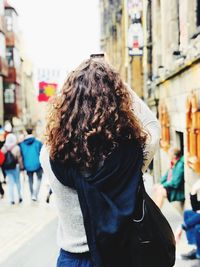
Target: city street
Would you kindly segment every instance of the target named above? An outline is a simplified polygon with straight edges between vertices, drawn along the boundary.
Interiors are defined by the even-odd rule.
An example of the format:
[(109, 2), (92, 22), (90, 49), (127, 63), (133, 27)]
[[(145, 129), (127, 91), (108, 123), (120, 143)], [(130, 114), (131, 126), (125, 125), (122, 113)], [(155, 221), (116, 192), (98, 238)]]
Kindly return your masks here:
[[(24, 203), (11, 206), (7, 203), (7, 195), (0, 203), (0, 249), (1, 253), (0, 262), (0, 267), (55, 267), (55, 264), (59, 249), (56, 244), (56, 237), (57, 219), (55, 214), (54, 199), (53, 194), (52, 196), (50, 205), (45, 202), (46, 193), (48, 192), (48, 187), (44, 179), (42, 184), (39, 201), (39, 203), (31, 202), (29, 198), (28, 184), (26, 180), (22, 182), (24, 195)], [(166, 202), (164, 206), (163, 211), (170, 222), (174, 231), (181, 222), (182, 219), (180, 214), (170, 204)], [(175, 267), (196, 267), (200, 266), (199, 262), (194, 260), (190, 261), (183, 261), (178, 258)], [(183, 237), (177, 248), (177, 258), (187, 247), (185, 237)], [(145, 178), (147, 191), (150, 193), (152, 185), (151, 176), (146, 174)], [(5, 189), (8, 187), (4, 185)]]
[(58, 253), (58, 249), (55, 242), (56, 238), (56, 234), (57, 220), (54, 220), (48, 224), (42, 229), (38, 232), (29, 240), (28, 240), (20, 247), (14, 252), (4, 261), (0, 263), (0, 267), (55, 267), (56, 258)]
[[(43, 182), (42, 184), (38, 202), (31, 201), (28, 187), (28, 183), (26, 179), (22, 178), (23, 200), (22, 204), (11, 205), (8, 203), (7, 194), (3, 200), (0, 200), (0, 249), (1, 253), (0, 262), (0, 267), (34, 267), (32, 266), (42, 267), (49, 266), (47, 267), (55, 266), (55, 260), (58, 253), (58, 249), (56, 246), (56, 233), (57, 221), (53, 201), (53, 195), (52, 198), (52, 202), (51, 206), (45, 202), (46, 195), (48, 191), (48, 187), (43, 178)], [(5, 193), (7, 192), (7, 185), (4, 185)]]
[[(178, 244), (176, 249), (177, 251), (176, 255), (177, 255), (176, 263), (174, 267), (200, 267), (200, 261), (196, 260), (188, 260), (188, 261), (180, 259), (180, 254), (185, 252), (188, 251), (188, 247), (186, 239), (184, 233), (183, 236)], [(182, 218), (180, 214), (178, 213), (176, 209), (171, 206), (172, 205), (167, 202), (165, 202), (165, 204), (163, 208), (163, 212), (166, 217), (170, 223), (174, 232), (175, 232), (177, 228), (182, 222)]]
[[(121, 140), (133, 139), (144, 152), (138, 154), (144, 161), (151, 162), (144, 176), (145, 187), (148, 193), (154, 200), (168, 220), (177, 238), (175, 267), (200, 267), (200, 260), (183, 260), (194, 249), (193, 258), (199, 258), (200, 251), (200, 87), (200, 0), (187, 1), (135, 0), (52, 1), (44, 0), (39, 2), (32, 0), (0, 0), (0, 179), (2, 183), (0, 187), (0, 267), (55, 267), (59, 250), (56, 239), (58, 220), (56, 213), (54, 193), (58, 195), (59, 216), (66, 224), (75, 226), (65, 231), (65, 225), (58, 234), (63, 247), (67, 241), (66, 250), (70, 250), (71, 245), (77, 244), (76, 236), (81, 237), (83, 226), (76, 194), (61, 186), (74, 180), (70, 169), (65, 170), (69, 164), (89, 175), (97, 168), (99, 172), (106, 157), (112, 153), (112, 147), (118, 147), (115, 153), (121, 153)], [(99, 193), (94, 190), (92, 195), (94, 199), (93, 203), (98, 205), (98, 216), (92, 216), (91, 202), (85, 197), (81, 206), (88, 208), (91, 218), (83, 218), (88, 225), (97, 225), (96, 232), (101, 224), (101, 212), (107, 214), (99, 202)], [(106, 185), (101, 187), (117, 192), (116, 197), (120, 196), (120, 191), (116, 190), (116, 181), (106, 181), (110, 165), (102, 167), (102, 177)], [(52, 191), (41, 168), (54, 172), (61, 184), (54, 180), (51, 182)], [(43, 143), (47, 148), (52, 161), (41, 164), (40, 155)], [(128, 170), (116, 167), (116, 171), (122, 171), (128, 175)], [(8, 182), (4, 181), (3, 175), (9, 179), (9, 200), (8, 197)], [(37, 184), (33, 183), (36, 174), (41, 183)], [(155, 250), (151, 258), (161, 257)], [(13, 189), (16, 185), (18, 190), (13, 198)], [(115, 212), (115, 205), (110, 205), (111, 211)], [(53, 190), (49, 204), (47, 197)], [(122, 179), (123, 184), (123, 190), (128, 184)], [(106, 226), (112, 226), (108, 222), (109, 215), (106, 219)], [(122, 161), (129, 160), (126, 153)], [(155, 183), (161, 184), (152, 191)], [(130, 204), (125, 202), (125, 212)], [(92, 221), (100, 217), (97, 224)], [(121, 218), (115, 223), (120, 226)], [(111, 254), (105, 245), (107, 255)], [(121, 158), (116, 157), (120, 164)], [(111, 201), (105, 197), (105, 202)], [(69, 238), (72, 230), (72, 240)]]

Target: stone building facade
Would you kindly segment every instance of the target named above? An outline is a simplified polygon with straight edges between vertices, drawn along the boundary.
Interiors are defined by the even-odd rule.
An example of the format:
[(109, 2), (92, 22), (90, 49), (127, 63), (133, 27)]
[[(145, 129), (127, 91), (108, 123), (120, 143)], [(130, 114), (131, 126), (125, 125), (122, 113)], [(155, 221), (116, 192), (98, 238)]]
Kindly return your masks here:
[(170, 147), (179, 147), (184, 155), (185, 161), (185, 179), (186, 197), (192, 185), (200, 176), (200, 1), (198, 0), (143, 0), (144, 28), (145, 37), (143, 62), (145, 99), (151, 108), (160, 118), (162, 128), (161, 145), (160, 151), (157, 154), (154, 163), (154, 175), (157, 179), (165, 172), (169, 165), (169, 156), (168, 152)]
[[(101, 50), (106, 52), (108, 59), (113, 66), (119, 71), (123, 78), (136, 92), (140, 97), (143, 97), (143, 83), (142, 60), (142, 53), (137, 53), (141, 51), (138, 46), (140, 45), (137, 38), (138, 34), (142, 35), (142, 0), (99, 0), (100, 9), (101, 29)], [(137, 47), (134, 51), (133, 46)], [(136, 34), (135, 41), (134, 39), (135, 33)]]

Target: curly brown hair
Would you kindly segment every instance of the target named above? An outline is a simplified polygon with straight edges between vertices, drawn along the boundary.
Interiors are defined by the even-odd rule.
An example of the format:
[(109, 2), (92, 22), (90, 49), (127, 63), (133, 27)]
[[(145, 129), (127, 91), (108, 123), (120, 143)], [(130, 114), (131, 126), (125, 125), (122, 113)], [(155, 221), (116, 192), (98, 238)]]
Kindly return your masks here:
[(143, 149), (146, 138), (146, 134), (142, 127), (135, 116), (133, 110), (133, 104), (127, 87), (123, 82), (119, 74), (109, 64), (102, 60), (88, 59), (69, 74), (63, 86), (61, 93), (55, 96), (50, 103), (50, 109), (48, 113), (48, 117), (46, 129), (45, 142), (50, 150), (50, 158), (65, 163), (69, 162), (76, 165), (79, 169), (89, 171), (94, 170), (98, 167), (100, 162), (104, 161), (113, 150), (119, 145), (122, 140), (128, 140), (135, 139)]

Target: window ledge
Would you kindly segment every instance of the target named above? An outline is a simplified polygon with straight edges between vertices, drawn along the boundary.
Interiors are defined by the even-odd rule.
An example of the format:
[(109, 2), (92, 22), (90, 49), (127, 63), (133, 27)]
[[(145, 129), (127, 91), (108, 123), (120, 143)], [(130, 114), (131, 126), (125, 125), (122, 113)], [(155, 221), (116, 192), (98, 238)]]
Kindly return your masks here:
[(199, 25), (196, 29), (196, 31), (191, 35), (190, 39), (194, 39), (198, 37), (199, 34), (200, 36), (200, 27)]
[(155, 82), (156, 86), (158, 86), (162, 84), (168, 80), (169, 80), (174, 77), (188, 69), (193, 65), (198, 63), (200, 60), (200, 53), (199, 53), (191, 60), (192, 59), (184, 61), (182, 65), (177, 67), (176, 69), (172, 71), (167, 75), (163, 76), (165, 77), (160, 78)]

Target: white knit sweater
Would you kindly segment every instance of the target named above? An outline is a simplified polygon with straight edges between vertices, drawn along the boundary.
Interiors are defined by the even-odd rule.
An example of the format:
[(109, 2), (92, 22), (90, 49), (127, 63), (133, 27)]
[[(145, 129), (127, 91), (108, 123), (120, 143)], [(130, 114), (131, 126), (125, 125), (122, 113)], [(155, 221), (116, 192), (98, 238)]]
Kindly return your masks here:
[[(78, 198), (76, 191), (72, 189), (61, 184), (57, 179), (51, 169), (49, 158), (49, 154), (45, 146), (43, 146), (41, 151), (40, 158), (41, 164), (44, 171), (45, 176), (47, 176), (49, 180), (50, 186), (55, 196), (57, 211), (59, 219), (59, 223), (57, 236), (58, 246), (63, 249), (70, 252), (79, 253), (89, 251), (87, 243), (86, 235), (83, 223), (83, 219)], [(133, 98), (134, 104), (133, 108), (136, 115), (143, 125), (149, 134), (146, 146), (146, 151), (147, 157), (144, 164), (143, 169), (143, 173), (146, 170), (154, 155), (159, 143), (160, 133), (160, 127), (159, 123), (154, 115), (142, 100), (131, 90), (131, 94)]]

